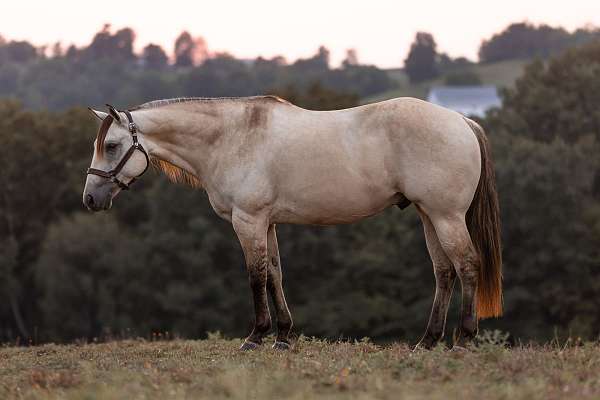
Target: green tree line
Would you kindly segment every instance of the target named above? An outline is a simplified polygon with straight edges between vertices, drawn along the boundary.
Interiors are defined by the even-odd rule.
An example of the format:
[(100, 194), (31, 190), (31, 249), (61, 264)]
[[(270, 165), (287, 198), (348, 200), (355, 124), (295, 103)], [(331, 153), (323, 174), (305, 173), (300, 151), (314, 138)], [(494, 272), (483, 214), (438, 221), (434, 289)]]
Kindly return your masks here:
[[(241, 249), (229, 224), (216, 217), (203, 192), (171, 184), (159, 175), (144, 176), (132, 191), (121, 194), (110, 213), (90, 214), (81, 206), (81, 194), (97, 125), (82, 107), (60, 111), (42, 111), (12, 100), (0, 101), (0, 289), (0, 340), (64, 341), (122, 336), (148, 336), (153, 332), (168, 332), (195, 339), (217, 329), (232, 337), (247, 334), (251, 314), (251, 299)], [(501, 328), (518, 338), (544, 340), (558, 334), (596, 338), (600, 332), (600, 200), (600, 117), (598, 113), (600, 72), (600, 42), (570, 50), (546, 63), (533, 63), (513, 88), (504, 92), (504, 107), (491, 112), (482, 122), (491, 140), (496, 167), (502, 216), (505, 266), (505, 317), (482, 322), (482, 328)], [(286, 291), (298, 333), (336, 338), (369, 336), (378, 340), (416, 340), (424, 329), (433, 297), (433, 275), (419, 219), (411, 207), (403, 211), (393, 208), (357, 224), (324, 228), (281, 225), (278, 230)], [(276, 86), (274, 90), (301, 105), (318, 110), (356, 105), (359, 97), (307, 79), (306, 85)], [(298, 68), (323, 68), (326, 51), (322, 50)], [(204, 59), (216, 75), (234, 59)], [(456, 292), (449, 317), (451, 329), (456, 323), (458, 297)], [(66, 90), (86, 95), (88, 90), (66, 86)], [(184, 73), (193, 74), (199, 67), (187, 67)], [(115, 67), (115, 73), (122, 74), (127, 69)], [(208, 60), (224, 66), (211, 68)], [(118, 88), (122, 78), (113, 78)]]
[(184, 32), (175, 40), (172, 63), (160, 45), (148, 44), (139, 55), (134, 52), (135, 33), (130, 27), (114, 31), (107, 25), (97, 33), (89, 45), (79, 48), (71, 46), (65, 50), (57, 43), (52, 49), (37, 48), (26, 42), (6, 41), (0, 37), (0, 97), (17, 98), (28, 108), (60, 111), (78, 105), (103, 105), (108, 99), (115, 104), (125, 107), (160, 98), (188, 96), (220, 97), (225, 96), (247, 96), (267, 93), (291, 85), (301, 92), (317, 82), (330, 89), (363, 97), (393, 88), (395, 84), (384, 71), (374, 66), (359, 64), (355, 53), (338, 68), (331, 68), (328, 49), (320, 47), (314, 56), (288, 63), (283, 57), (261, 58), (243, 60), (226, 53), (210, 53), (204, 40)]
[[(535, 58), (546, 59), (551, 56), (559, 54), (570, 48), (586, 44), (600, 39), (600, 29), (593, 26), (586, 26), (570, 32), (561, 27), (554, 27), (543, 24), (537, 26), (527, 22), (512, 23), (502, 31), (494, 35), (490, 38), (482, 41), (478, 54), (480, 63), (491, 63), (509, 60), (530, 60)], [(469, 68), (474, 63), (463, 57), (453, 58), (447, 54), (439, 51), (434, 36), (426, 32), (417, 32), (405, 60), (405, 70), (411, 82), (416, 83), (436, 78), (442, 75), (446, 75), (446, 85), (465, 85), (480, 84), (479, 78)]]

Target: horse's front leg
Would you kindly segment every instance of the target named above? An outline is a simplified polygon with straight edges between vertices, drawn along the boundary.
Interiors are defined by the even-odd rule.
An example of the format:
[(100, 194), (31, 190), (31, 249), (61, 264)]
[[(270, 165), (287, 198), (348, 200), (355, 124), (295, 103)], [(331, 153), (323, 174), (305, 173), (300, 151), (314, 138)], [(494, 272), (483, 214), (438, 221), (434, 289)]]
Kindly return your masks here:
[(258, 215), (252, 215), (236, 209), (232, 214), (232, 223), (243, 250), (245, 257), (249, 280), (253, 296), (255, 316), (254, 326), (250, 334), (242, 345), (240, 350), (252, 350), (259, 346), (262, 342), (263, 336), (271, 330), (271, 319), (268, 306), (267, 291), (267, 275), (268, 265), (267, 236), (268, 222), (266, 217)]

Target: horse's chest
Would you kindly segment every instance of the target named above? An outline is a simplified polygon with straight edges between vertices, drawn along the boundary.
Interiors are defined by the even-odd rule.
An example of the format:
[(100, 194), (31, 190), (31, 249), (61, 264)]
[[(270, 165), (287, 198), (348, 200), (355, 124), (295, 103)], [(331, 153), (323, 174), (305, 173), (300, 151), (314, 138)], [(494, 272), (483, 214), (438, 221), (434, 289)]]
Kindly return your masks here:
[(215, 193), (207, 192), (210, 204), (217, 215), (222, 218), (230, 222), (231, 222), (232, 208), (231, 202), (227, 200), (225, 196), (220, 195), (219, 193)]

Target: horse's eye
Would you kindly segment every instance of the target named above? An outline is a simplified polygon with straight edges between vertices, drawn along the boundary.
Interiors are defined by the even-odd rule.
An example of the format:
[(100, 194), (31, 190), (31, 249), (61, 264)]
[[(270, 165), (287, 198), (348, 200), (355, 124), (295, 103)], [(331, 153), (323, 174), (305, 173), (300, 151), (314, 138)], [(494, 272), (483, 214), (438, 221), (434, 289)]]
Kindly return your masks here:
[(107, 152), (112, 153), (113, 153), (117, 150), (118, 146), (118, 144), (116, 143), (108, 143), (107, 142), (106, 147)]

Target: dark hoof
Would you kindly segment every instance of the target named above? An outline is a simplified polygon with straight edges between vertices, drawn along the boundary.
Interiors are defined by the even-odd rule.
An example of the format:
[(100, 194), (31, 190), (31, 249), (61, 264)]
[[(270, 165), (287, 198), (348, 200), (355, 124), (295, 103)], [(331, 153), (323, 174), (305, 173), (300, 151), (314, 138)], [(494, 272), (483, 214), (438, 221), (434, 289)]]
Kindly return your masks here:
[(453, 347), (458, 347), (457, 351), (458, 350), (468, 351), (475, 343), (475, 336), (459, 336), (455, 341), (453, 345)]
[(287, 350), (291, 349), (291, 345), (288, 343), (279, 341), (275, 341), (275, 342), (272, 347), (273, 349), (278, 350)]
[(259, 347), (259, 344), (247, 340), (241, 345), (240, 350), (243, 351), (249, 351), (254, 350)]

